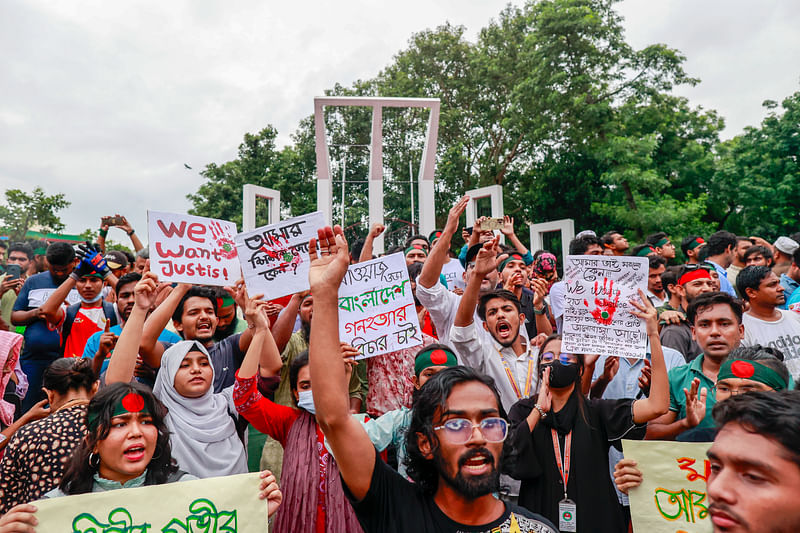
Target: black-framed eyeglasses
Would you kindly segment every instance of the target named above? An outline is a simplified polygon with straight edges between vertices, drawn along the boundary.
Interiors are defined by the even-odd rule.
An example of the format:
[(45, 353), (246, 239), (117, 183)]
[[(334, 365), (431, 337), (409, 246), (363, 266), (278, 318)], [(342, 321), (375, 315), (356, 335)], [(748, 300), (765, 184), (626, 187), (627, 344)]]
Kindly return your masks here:
[(757, 386), (753, 385), (744, 385), (737, 387), (731, 387), (727, 385), (723, 384), (719, 384), (712, 387), (712, 394), (716, 397), (717, 393), (725, 394), (731, 396), (735, 396), (746, 393), (751, 392), (762, 391), (763, 389)]
[(433, 428), (436, 431), (444, 430), (444, 434), (447, 440), (452, 444), (465, 444), (471, 439), (474, 429), (478, 428), (486, 441), (494, 443), (503, 442), (507, 436), (508, 428), (508, 424), (503, 418), (497, 417), (489, 417), (476, 424), (469, 420), (464, 418), (455, 418), (447, 420), (442, 424)]

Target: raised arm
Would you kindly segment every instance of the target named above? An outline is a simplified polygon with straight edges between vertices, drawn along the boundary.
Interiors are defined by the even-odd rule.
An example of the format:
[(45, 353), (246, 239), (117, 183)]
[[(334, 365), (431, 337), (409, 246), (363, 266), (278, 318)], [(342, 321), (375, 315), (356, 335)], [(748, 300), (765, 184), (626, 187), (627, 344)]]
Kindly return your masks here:
[(490, 241), (486, 242), (478, 253), (475, 261), (475, 265), (459, 304), (454, 321), (454, 326), (459, 327), (463, 327), (467, 326), (473, 322), (475, 309), (477, 304), (481, 285), (483, 280), (488, 273), (497, 268), (498, 263), (498, 259), (502, 260), (505, 256), (496, 257), (499, 251), (499, 237), (496, 237)]
[(514, 228), (514, 218), (506, 215), (504, 217), (504, 225), (501, 232), (508, 240), (511, 245), (523, 256), (529, 253), (528, 249), (519, 239), (515, 233)]
[(633, 403), (633, 419), (635, 423), (640, 424), (647, 422), (667, 413), (669, 406), (669, 384), (667, 372), (659, 337), (657, 312), (643, 292), (639, 289), (640, 303), (631, 300), (631, 304), (639, 311), (630, 311), (633, 315), (645, 321), (647, 334), (650, 342), (651, 354), (651, 384), (649, 397), (637, 400)]
[(124, 231), (129, 237), (134, 248), (134, 252), (138, 252), (144, 248), (143, 244), (135, 233), (135, 231), (127, 220), (127, 218), (123, 216), (123, 224), (117, 226)]
[(374, 239), (381, 235), (386, 228), (382, 224), (374, 223), (365, 239), (358, 261), (361, 262), (371, 260), (373, 255), (373, 247)]
[(426, 288), (432, 287), (439, 282), (439, 278), (443, 266), (450, 250), (452, 238), (458, 228), (460, 216), (465, 210), (469, 200), (469, 196), (463, 196), (450, 210), (446, 224), (442, 232), (441, 237), (437, 240), (424, 264), (417, 281), (421, 285)]
[(63, 312), (62, 305), (70, 291), (75, 287), (78, 277), (77, 273), (74, 270), (67, 279), (52, 293), (41, 307), (39, 316), (43, 317), (46, 321), (52, 324), (57, 324), (60, 320)]
[(135, 305), (115, 345), (106, 373), (106, 384), (119, 382), (129, 383), (134, 375), (143, 329), (148, 312), (155, 300), (157, 294), (158, 278), (153, 272), (146, 272), (134, 288)]
[(180, 301), (189, 290), (192, 285), (183, 283), (176, 286), (162, 303), (156, 307), (144, 323), (139, 349), (139, 353), (142, 357), (144, 362), (152, 368), (159, 368), (164, 349), (163, 345), (158, 341), (158, 337), (162, 333), (172, 316)]
[(310, 373), (317, 420), (331, 447), (343, 479), (349, 490), (357, 500), (363, 499), (369, 490), (374, 467), (375, 449), (363, 427), (349, 413), (347, 378), (340, 350), (338, 324), (338, 289), (349, 265), (348, 247), (341, 228), (337, 225), (334, 229), (327, 227), (318, 231), (320, 250), (320, 258), (316, 251), (316, 239), (311, 239), (309, 246), (311, 263), (309, 278), (314, 301), (315, 311), (313, 315), (309, 346)]
[[(261, 369), (270, 371), (269, 375), (276, 375), (280, 373), (281, 365), (280, 357), (269, 329), (269, 320), (265, 308), (270, 304), (255, 298), (248, 302), (248, 317), (254, 325), (253, 337), (247, 350), (243, 361), (238, 373), (239, 379), (248, 379), (252, 377)], [(263, 353), (268, 353), (269, 357), (263, 357)]]
[(279, 352), (282, 352), (286, 346), (292, 334), (298, 311), (301, 303), (308, 291), (293, 294), (287, 305), (281, 312), (272, 327), (272, 333)]

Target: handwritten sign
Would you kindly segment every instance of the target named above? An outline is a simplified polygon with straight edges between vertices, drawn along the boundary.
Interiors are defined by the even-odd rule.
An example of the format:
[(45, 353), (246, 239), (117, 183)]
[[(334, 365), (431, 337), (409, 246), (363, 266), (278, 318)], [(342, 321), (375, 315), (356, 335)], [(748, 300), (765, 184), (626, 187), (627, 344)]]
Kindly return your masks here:
[(232, 222), (196, 216), (152, 211), (148, 211), (148, 232), (151, 270), (159, 276), (160, 281), (168, 281), (221, 286), (230, 285), (239, 278), (239, 265), (233, 239), (237, 232), (236, 225)]
[(362, 355), (357, 359), (366, 358), (420, 345), (423, 341), (404, 257), (401, 252), (350, 266), (340, 287), (338, 297), (340, 339), (358, 349)]
[(250, 295), (264, 294), (268, 300), (310, 289), (308, 277), (309, 263), (308, 243), (310, 238), (317, 236), (317, 229), (326, 226), (322, 212), (315, 212), (239, 234), (234, 238), (245, 282)]
[(634, 531), (689, 533), (711, 533), (712, 526), (708, 513), (709, 503), (706, 492), (706, 484), (711, 468), (705, 454), (711, 443), (694, 443), (622, 440), (625, 457), (636, 461), (638, 469), (642, 471), (643, 481), (640, 486), (629, 491), (630, 505)]
[(566, 285), (565, 305), (563, 319), (563, 348), (566, 352), (638, 358), (645, 358), (647, 341), (645, 323), (629, 313), (636, 309), (628, 303), (632, 299), (640, 300), (636, 289), (646, 290), (646, 282), (649, 270), (647, 258), (635, 257), (592, 256), (567, 256), (564, 274)]
[(267, 528), (266, 501), (258, 499), (259, 473), (239, 475), (85, 494), (36, 501), (37, 531), (57, 533), (148, 533), (152, 532), (177, 533), (203, 532), (208, 533), (264, 533)]

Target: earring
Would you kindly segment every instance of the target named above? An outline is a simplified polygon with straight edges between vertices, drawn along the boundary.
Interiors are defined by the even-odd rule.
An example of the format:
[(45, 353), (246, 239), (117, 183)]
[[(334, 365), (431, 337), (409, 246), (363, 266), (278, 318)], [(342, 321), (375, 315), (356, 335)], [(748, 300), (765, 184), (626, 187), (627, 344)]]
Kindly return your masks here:
[(88, 463), (91, 468), (97, 468), (100, 463), (100, 459), (98, 455), (97, 458), (96, 464), (93, 464), (93, 459), (95, 458), (95, 454), (91, 451), (88, 457)]

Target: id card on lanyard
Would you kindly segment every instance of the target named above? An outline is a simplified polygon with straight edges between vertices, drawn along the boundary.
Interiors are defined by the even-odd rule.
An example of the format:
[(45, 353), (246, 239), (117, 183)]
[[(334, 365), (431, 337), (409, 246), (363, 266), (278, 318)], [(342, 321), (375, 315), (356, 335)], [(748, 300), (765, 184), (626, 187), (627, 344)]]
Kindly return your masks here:
[(562, 532), (577, 532), (577, 511), (575, 502), (569, 499), (567, 493), (567, 485), (569, 477), (571, 464), (571, 442), (572, 430), (565, 436), (565, 442), (563, 460), (559, 445), (557, 430), (551, 428), (551, 434), (554, 447), (554, 452), (557, 466), (563, 482), (564, 492), (564, 499), (559, 502), (559, 530)]
[(531, 377), (533, 369), (534, 361), (530, 354), (530, 347), (527, 352), (528, 358), (527, 374), (525, 380), (524, 397), (522, 394), (515, 378), (508, 363), (505, 358), (499, 350), (496, 351), (500, 357), (509, 381), (518, 399), (526, 398), (530, 396), (531, 382), (532, 384)]

